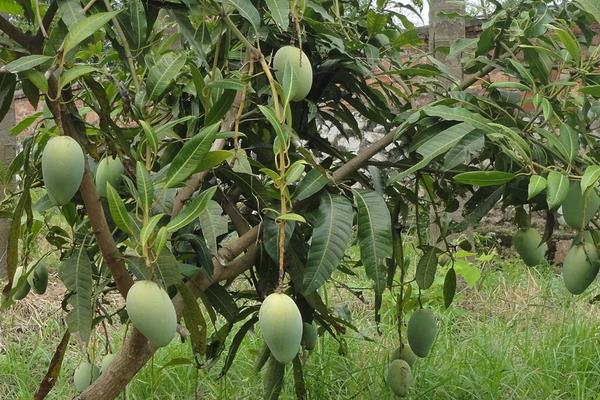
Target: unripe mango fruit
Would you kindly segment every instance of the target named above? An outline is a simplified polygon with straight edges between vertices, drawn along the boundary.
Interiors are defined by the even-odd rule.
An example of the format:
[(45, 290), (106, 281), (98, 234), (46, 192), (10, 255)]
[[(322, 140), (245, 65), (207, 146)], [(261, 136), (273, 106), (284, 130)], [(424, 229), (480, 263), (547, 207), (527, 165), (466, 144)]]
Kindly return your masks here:
[(535, 228), (527, 228), (525, 229), (519, 229), (513, 237), (513, 245), (527, 266), (533, 266), (541, 264), (544, 260), (545, 254), (547, 250), (547, 244), (542, 242), (542, 238)]
[(259, 324), (263, 337), (273, 356), (280, 363), (285, 364), (293, 360), (299, 352), (303, 330), (303, 325), (300, 312), (294, 301), (287, 295), (279, 293), (273, 293), (266, 297), (261, 306), (259, 312)]
[(83, 392), (87, 387), (97, 379), (100, 374), (98, 367), (87, 362), (83, 362), (75, 369), (74, 376), (74, 384), (76, 388), (79, 392)]
[[(26, 297), (30, 290), (30, 285), (27, 280), (13, 295), (13, 300), (21, 300)], [(12, 288), (14, 289), (17, 287), (22, 276), (25, 271), (22, 266), (18, 266), (15, 271), (13, 278)]]
[(83, 151), (78, 143), (72, 138), (68, 136), (59, 136), (49, 139), (44, 149), (42, 156), (42, 171), (44, 183), (49, 196), (54, 202), (60, 205), (65, 205), (70, 201), (78, 190), (80, 186), (84, 172), (85, 164)]
[(600, 198), (594, 188), (589, 188), (584, 195), (581, 191), (581, 186), (576, 182), (571, 182), (568, 194), (562, 204), (562, 211), (565, 222), (574, 229), (581, 229), (587, 225), (596, 213), (600, 207)]
[(318, 336), (317, 328), (314, 324), (310, 324), (306, 322), (303, 323), (303, 328), (302, 343), (307, 350), (312, 350), (316, 347)]
[(392, 361), (398, 359), (403, 360), (409, 364), (412, 367), (417, 359), (417, 357), (408, 344), (405, 344), (401, 347), (399, 347), (392, 353), (391, 358)]
[(48, 268), (45, 262), (41, 261), (29, 275), (28, 280), (29, 285), (33, 288), (34, 292), (38, 294), (44, 294), (47, 288), (48, 280)]
[(285, 67), (288, 62), (292, 68), (293, 78), (292, 93), (289, 100), (295, 101), (299, 101), (305, 98), (311, 90), (313, 79), (313, 73), (310, 61), (304, 52), (299, 48), (292, 46), (283, 46), (275, 54), (273, 60), (273, 65), (277, 79), (282, 87)]
[(411, 368), (407, 362), (400, 359), (398, 359), (391, 362), (388, 367), (387, 378), (387, 383), (394, 394), (400, 397), (407, 397), (410, 388), (413, 384), (413, 380)]
[(96, 175), (96, 184), (97, 192), (100, 197), (106, 197), (107, 183), (116, 188), (121, 180), (124, 173), (124, 166), (120, 159), (108, 156), (102, 159), (97, 166)]
[(563, 262), (562, 273), (564, 283), (567, 289), (573, 294), (581, 294), (590, 285), (597, 275), (599, 268), (599, 264), (598, 253), (593, 243), (587, 242), (574, 245), (568, 252)]
[(437, 333), (436, 319), (432, 311), (428, 309), (417, 309), (412, 315), (408, 323), (407, 330), (407, 337), (410, 347), (414, 353), (416, 355), (422, 358), (427, 356), (434, 341)]
[(148, 280), (142, 280), (134, 283), (134, 285), (129, 289), (126, 300), (126, 309), (133, 325), (137, 329), (156, 346), (163, 347), (170, 343), (176, 332), (177, 321), (175, 309), (166, 291), (161, 288), (155, 282)]
[(110, 364), (116, 356), (116, 355), (112, 353), (107, 353), (102, 359), (100, 366), (101, 373), (104, 373), (108, 368)]

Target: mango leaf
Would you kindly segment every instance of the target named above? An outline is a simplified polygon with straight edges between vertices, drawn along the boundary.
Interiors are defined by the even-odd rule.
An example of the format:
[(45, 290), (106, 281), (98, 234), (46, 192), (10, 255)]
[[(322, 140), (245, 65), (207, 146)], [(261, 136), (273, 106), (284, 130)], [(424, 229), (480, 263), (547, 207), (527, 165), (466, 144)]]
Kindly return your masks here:
[(487, 186), (493, 186), (502, 185), (511, 181), (515, 176), (513, 173), (501, 171), (471, 171), (458, 174), (454, 176), (454, 180), (459, 183), (468, 185), (484, 187)]
[(558, 208), (562, 203), (566, 197), (568, 193), (569, 189), (569, 180), (567, 176), (559, 172), (555, 171), (551, 171), (548, 175), (547, 180), (547, 198), (548, 208), (551, 210)]
[(164, 287), (167, 288), (171, 286), (176, 286), (182, 282), (181, 275), (178, 268), (179, 262), (171, 252), (169, 249), (165, 248), (159, 255), (158, 259), (156, 260), (155, 267), (154, 271), (156, 276), (158, 276), (162, 282)]
[(385, 275), (386, 271), (385, 259), (391, 256), (392, 252), (391, 231), (391, 217), (385, 201), (381, 195), (376, 192), (370, 191), (363, 191), (353, 190), (354, 197), (358, 212), (357, 218), (358, 226), (357, 236), (361, 253), (362, 262), (366, 270), (367, 276), (374, 281), (375, 292), (381, 294), (385, 288), (386, 279)]
[(136, 226), (132, 218), (128, 213), (124, 203), (117, 192), (108, 181), (107, 186), (107, 197), (111, 216), (116, 225), (124, 232), (131, 236), (137, 231)]
[(9, 73), (0, 72), (0, 121), (2, 121), (6, 115), (13, 101), (13, 98), (16, 85), (16, 75)]
[(149, 174), (144, 164), (139, 161), (136, 164), (136, 185), (139, 197), (138, 196), (139, 205), (143, 213), (143, 215), (148, 216), (153, 202), (154, 194), (154, 187)]
[[(263, 241), (263, 245), (267, 253), (273, 261), (277, 262), (278, 258), (279, 226), (277, 222), (270, 218), (266, 218), (261, 225)], [(290, 242), (293, 233), (295, 229), (295, 223), (294, 221), (285, 224), (285, 247), (287, 248)]]
[(561, 41), (577, 65), (579, 65), (581, 57), (581, 50), (576, 38), (570, 30), (556, 27), (552, 27), (560, 41)]
[(600, 23), (600, 4), (595, 0), (577, 0), (577, 1), (582, 9), (593, 16), (596, 21)]
[(423, 156), (423, 159), (404, 171), (397, 172), (391, 175), (388, 181), (388, 186), (389, 185), (409, 175), (428, 165), (432, 160), (451, 149), (465, 136), (475, 129), (475, 128), (467, 123), (459, 123), (439, 133), (430, 139), (418, 148), (417, 152)]
[(283, 114), (286, 115), (288, 108), (294, 94), (296, 87), (297, 81), (294, 76), (294, 69), (289, 61), (285, 63), (281, 85), (283, 91), (282, 95), (283, 105)]
[(217, 244), (217, 238), (222, 235), (228, 233), (228, 218), (223, 215), (223, 211), (220, 205), (215, 200), (210, 200), (204, 210), (199, 215), (200, 226), (202, 231), (202, 235), (204, 238), (209, 249), (214, 253), (215, 255), (218, 249)]
[(228, 322), (235, 322), (237, 315), (238, 317), (239, 312), (238, 308), (231, 294), (222, 286), (217, 283), (210, 286), (205, 292), (206, 298), (215, 310), (225, 317)]
[(525, 91), (530, 91), (531, 89), (527, 86), (521, 83), (517, 82), (494, 82), (488, 86), (488, 90), (499, 89), (515, 89)]
[(80, 20), (84, 18), (83, 8), (80, 0), (58, 0), (59, 10), (61, 14), (62, 19), (66, 26), (70, 28), (72, 26)]
[(600, 97), (600, 85), (588, 85), (590, 86), (585, 86), (580, 88), (579, 90), (580, 92), (585, 94), (589, 94), (595, 97)]
[(600, 166), (596, 165), (589, 165), (586, 169), (581, 179), (581, 189), (582, 193), (585, 193), (587, 189), (594, 186), (600, 178)]
[(62, 46), (64, 54), (66, 54), (98, 30), (121, 11), (112, 11), (110, 12), (105, 12), (97, 13), (89, 17), (80, 20), (72, 25), (69, 29)]
[(178, 76), (179, 73), (185, 64), (186, 58), (187, 57), (185, 53), (171, 53), (164, 54), (157, 63), (150, 68), (147, 79), (146, 84), (148, 96), (149, 99), (156, 100)]
[(287, 0), (266, 0), (266, 4), (270, 12), (273, 19), (276, 23), (283, 31), (287, 31), (289, 27), (289, 12), (290, 14), (289, 1)]
[(428, 106), (423, 110), (427, 115), (439, 117), (445, 120), (452, 121), (458, 121), (465, 122), (471, 126), (482, 130), (486, 132), (493, 132), (493, 128), (488, 125), (491, 121), (483, 117), (464, 108), (454, 108), (442, 105)]
[[(227, 150), (215, 150), (213, 151), (209, 151), (205, 156), (197, 167), (194, 172), (195, 173), (212, 169), (218, 166), (225, 161), (235, 156), (233, 151)], [(237, 149), (241, 151), (243, 149)]]
[[(277, 118), (274, 112), (268, 107), (262, 105), (258, 105), (259, 109), (264, 116), (265, 116), (271, 125), (274, 129), (276, 133), (277, 138), (279, 138), (280, 143), (286, 143), (288, 138), (285, 132), (282, 124)], [(277, 154), (277, 152), (274, 145), (274, 153)]]
[(229, 347), (229, 350), (224, 362), (222, 369), (219, 376), (221, 377), (225, 375), (232, 365), (238, 350), (243, 340), (246, 335), (253, 327), (258, 320), (258, 316), (254, 316), (246, 321), (235, 334)]
[(532, 175), (529, 182), (528, 189), (528, 200), (530, 200), (546, 189), (547, 185), (547, 181), (544, 177), (537, 175)]
[(480, 130), (473, 130), (460, 139), (457, 144), (447, 152), (444, 158), (443, 170), (448, 171), (462, 164), (468, 164), (473, 156), (478, 154), (483, 148), (485, 144), (484, 132)]
[(3, 70), (13, 73), (23, 72), (24, 71), (29, 70), (46, 62), (54, 58), (55, 57), (43, 55), (30, 55), (18, 58), (2, 67)]
[(143, 120), (140, 120), (139, 123), (143, 130), (148, 144), (154, 153), (156, 154), (158, 150), (158, 141), (156, 133), (149, 123)]
[(67, 316), (67, 324), (71, 333), (78, 332), (84, 342), (87, 342), (91, 333), (93, 313), (92, 308), (92, 297), (93, 293), (92, 286), (92, 266), (86, 252), (85, 246), (81, 246), (73, 255), (62, 261), (58, 268), (59, 276), (67, 288), (72, 294), (69, 298), (69, 302), (73, 307)]
[(99, 71), (99, 69), (95, 67), (88, 65), (76, 65), (64, 71), (61, 75), (59, 79), (59, 92), (64, 87), (74, 81), (80, 78), (93, 72)]
[(214, 139), (219, 126), (218, 124), (213, 124), (202, 129), (185, 144), (172, 161), (169, 167), (165, 183), (165, 187), (169, 188), (174, 187), (187, 179), (197, 168), (202, 161), (204, 157), (209, 151)]
[(248, 21), (250, 22), (255, 31), (260, 27), (260, 23), (261, 21), (259, 12), (250, 0), (229, 0), (230, 3), (235, 6), (240, 15)]
[(151, 217), (148, 221), (142, 228), (140, 231), (140, 243), (142, 246), (146, 245), (154, 232), (157, 225), (165, 214), (161, 213)]
[(203, 356), (206, 354), (207, 340), (207, 326), (206, 321), (196, 299), (191, 290), (187, 285), (181, 283), (177, 285), (178, 291), (182, 298), (184, 303), (184, 307), (182, 312), (186, 327), (190, 333), (193, 351), (196, 356)]
[(568, 162), (572, 162), (577, 154), (579, 147), (579, 141), (577, 132), (569, 126), (563, 123), (560, 128), (560, 132), (559, 139), (562, 145), (564, 150), (563, 152)]
[(443, 292), (444, 304), (447, 309), (452, 303), (456, 292), (456, 286), (457, 282), (456, 275), (454, 268), (450, 268), (447, 272), (444, 281)]
[(304, 272), (303, 284), (305, 293), (313, 292), (324, 284), (335, 270), (343, 256), (352, 233), (353, 213), (352, 204), (345, 197), (331, 194), (325, 190), (317, 212), (310, 246)]
[(415, 279), (420, 289), (428, 289), (432, 284), (434, 280), (438, 264), (438, 257), (440, 250), (435, 247), (428, 246), (425, 250), (416, 267)]
[(142, 47), (146, 41), (147, 27), (147, 20), (144, 7), (140, 0), (128, 0), (128, 7), (118, 17), (127, 40), (132, 49), (138, 49)]
[(176, 231), (184, 227), (195, 220), (207, 207), (210, 201), (214, 195), (218, 187), (214, 186), (207, 189), (197, 196), (186, 205), (180, 213), (167, 224), (167, 229), (170, 233)]
[(206, 114), (204, 118), (204, 125), (211, 125), (221, 120), (225, 114), (229, 111), (235, 99), (236, 92), (232, 90), (225, 90), (219, 98), (213, 105)]
[(294, 221), (304, 223), (306, 223), (306, 219), (302, 216), (301, 215), (296, 213), (288, 212), (289, 213), (282, 214), (277, 217), (277, 221), (283, 220), (288, 221)]
[(301, 201), (311, 196), (319, 191), (326, 186), (329, 181), (330, 180), (317, 169), (313, 168), (314, 169), (310, 170), (300, 182), (296, 188), (294, 192), (294, 197), (296, 201)]

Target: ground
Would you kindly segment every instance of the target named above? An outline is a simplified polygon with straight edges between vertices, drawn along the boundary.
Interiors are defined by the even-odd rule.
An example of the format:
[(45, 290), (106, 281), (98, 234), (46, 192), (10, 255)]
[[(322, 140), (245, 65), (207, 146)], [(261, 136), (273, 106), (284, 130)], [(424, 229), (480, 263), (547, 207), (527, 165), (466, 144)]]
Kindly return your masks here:
[[(412, 399), (597, 399), (600, 386), (599, 305), (590, 302), (600, 290), (596, 284), (580, 297), (571, 296), (564, 288), (555, 267), (548, 265), (529, 270), (518, 260), (491, 255), (490, 261), (475, 263), (483, 271), (480, 280), (472, 287), (463, 286), (455, 302), (447, 311), (441, 305), (441, 288), (432, 290), (440, 294), (426, 299), (439, 317), (440, 332), (429, 357), (419, 360), (414, 369), (416, 385), (411, 394)], [(378, 336), (369, 298), (365, 304), (343, 289), (329, 285), (326, 296), (331, 307), (347, 306), (360, 333), (350, 332), (346, 335), (349, 356), (338, 355), (338, 343), (327, 334), (322, 336), (315, 352), (305, 355), (306, 383), (310, 399), (393, 399), (384, 381), (389, 354), (397, 344), (393, 299), (386, 294), (382, 311), (382, 336)], [(174, 341), (158, 353), (129, 386), (125, 399), (261, 399), (262, 385), (254, 370), (255, 360), (263, 342), (257, 333), (246, 336), (235, 363), (225, 378), (217, 379), (223, 363), (224, 355), (210, 369), (198, 371), (189, 364), (189, 345)], [(62, 289), (57, 285), (51, 289), (50, 296), (31, 295), (17, 306), (16, 312), (0, 316), (2, 335), (0, 346), (0, 399), (31, 399), (52, 357), (53, 351), (62, 334), (60, 304)], [(75, 395), (71, 380), (72, 372), (83, 354), (72, 339), (60, 379), (48, 399), (67, 399)], [(350, 287), (361, 288), (369, 284), (361, 277), (349, 279), (342, 275), (335, 277)], [(294, 399), (291, 369), (286, 374), (286, 385), (281, 399)], [(112, 334), (117, 339), (122, 333), (123, 327), (117, 327)], [(98, 336), (98, 346), (103, 352), (103, 338)]]

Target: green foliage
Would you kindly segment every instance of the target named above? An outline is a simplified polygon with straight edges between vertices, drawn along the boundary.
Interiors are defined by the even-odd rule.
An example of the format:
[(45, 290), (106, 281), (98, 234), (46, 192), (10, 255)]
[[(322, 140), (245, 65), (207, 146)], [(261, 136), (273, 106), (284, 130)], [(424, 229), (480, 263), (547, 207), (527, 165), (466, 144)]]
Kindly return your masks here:
[[(552, 8), (543, 0), (486, 4), (489, 13), (479, 38), (453, 43), (449, 53), (462, 53), (465, 73), (478, 75), (457, 84), (441, 62), (425, 63), (421, 52), (409, 53), (406, 48), (420, 43), (417, 30), (401, 12), (410, 12), (410, 6), (344, 0), (338, 3), (234, 0), (230, 2), (129, 2), (87, 4), (66, 0), (53, 11), (45, 2), (7, 1), (1, 8), (22, 31), (0, 36), (0, 116), (4, 116), (18, 84), (34, 107), (43, 104), (41, 112), (12, 130), (18, 136), (28, 125), (35, 130), (2, 176), (6, 180), (19, 176), (19, 187), (0, 202), (0, 214), (14, 215), (8, 246), (8, 283), (4, 291), (4, 306), (29, 285), (26, 278), (13, 279), (16, 267), (29, 264), (32, 244), (45, 241), (61, 263), (60, 276), (68, 290), (66, 300), (70, 330), (78, 332), (85, 343), (110, 316), (97, 297), (123, 287), (123, 277), (158, 281), (169, 293), (157, 287), (169, 318), (169, 335), (154, 340), (166, 344), (173, 336), (174, 311), (166, 305), (174, 295), (190, 331), (198, 368), (212, 365), (227, 347), (227, 373), (257, 316), (259, 302), (276, 288), (289, 292), (295, 321), (318, 321), (319, 329), (339, 341), (341, 354), (348, 349), (342, 331), (357, 329), (345, 311), (330, 309), (324, 287), (336, 274), (365, 275), (373, 282), (375, 321), (380, 324), (386, 295), (398, 299), (398, 322), (428, 296), (439, 296), (447, 307), (455, 300), (459, 276), (472, 288), (481, 274), (456, 247), (462, 242), (456, 235), (480, 221), (494, 206), (523, 207), (548, 213), (543, 242), (551, 238), (560, 206), (568, 223), (580, 230), (589, 229), (597, 210), (598, 148), (593, 131), (600, 115), (599, 53), (593, 50), (592, 21), (600, 22), (600, 13), (595, 2), (581, 0)], [(518, 232), (514, 244), (528, 265), (538, 264), (545, 249), (539, 234)], [(417, 310), (408, 325), (408, 338), (417, 356), (429, 353), (436, 330), (424, 329), (426, 340), (415, 339), (413, 318), (428, 311)], [(335, 139), (323, 136), (325, 124), (350, 141), (376, 143), (357, 152), (339, 147)], [(91, 172), (99, 161), (96, 182), (101, 201), (86, 193), (93, 185), (87, 180), (77, 196), (86, 163)], [(417, 228), (418, 250), (406, 255), (403, 237)], [(293, 333), (294, 346), (286, 346), (285, 362), (290, 362), (300, 346), (301, 325)], [(389, 133), (380, 141), (364, 131), (375, 124)], [(115, 155), (122, 164), (105, 178), (105, 162)], [(564, 265), (596, 266), (579, 255)], [(508, 83), (480, 74), (491, 70), (508, 77)], [(60, 145), (52, 157), (47, 155), (58, 141), (76, 145), (75, 149)], [(441, 235), (430, 235), (428, 223), (437, 224)], [(136, 310), (126, 307), (135, 326)], [(451, 260), (439, 267), (440, 253)], [(40, 194), (44, 200), (35, 204), (31, 197)], [(464, 211), (454, 214), (462, 198)], [(485, 82), (476, 91), (472, 82)], [(50, 207), (49, 198), (61, 207)]]

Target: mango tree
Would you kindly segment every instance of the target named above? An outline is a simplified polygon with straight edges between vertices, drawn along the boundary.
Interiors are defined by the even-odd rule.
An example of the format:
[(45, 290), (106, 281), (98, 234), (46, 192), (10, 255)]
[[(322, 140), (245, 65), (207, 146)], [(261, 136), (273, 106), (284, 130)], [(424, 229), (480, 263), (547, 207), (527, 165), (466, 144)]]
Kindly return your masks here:
[[(6, 98), (19, 87), (38, 111), (15, 126), (11, 132), (21, 136), (22, 149), (2, 176), (8, 181), (17, 175), (19, 184), (1, 203), (2, 213), (12, 217), (2, 304), (5, 309), (33, 290), (45, 291), (46, 261), (31, 254), (35, 242), (45, 239), (59, 257), (58, 276), (67, 289), (64, 306), (68, 326), (35, 398), (42, 399), (52, 389), (70, 339), (79, 341), (88, 351), (74, 376), (80, 399), (114, 399), (149, 359), (177, 335), (191, 342), (197, 369), (220, 357), (226, 358), (221, 373), (226, 375), (246, 334), (257, 324), (266, 344), (260, 363), (266, 366), (265, 398), (278, 398), (285, 366), (292, 365), (298, 398), (306, 398), (299, 350), (313, 348), (316, 335), (331, 335), (344, 348), (344, 331), (357, 328), (330, 310), (319, 294), (334, 272), (352, 274), (363, 271), (372, 282), (375, 320), (379, 323), (383, 292), (389, 289), (397, 302), (398, 347), (389, 368), (388, 383), (396, 395), (405, 396), (412, 384), (411, 364), (430, 353), (436, 334), (436, 314), (427, 307), (428, 293), (441, 289), (446, 307), (452, 303), (464, 260), (456, 256), (461, 232), (498, 205), (517, 208), (518, 248), (529, 265), (541, 263), (561, 206), (566, 221), (578, 231), (572, 255), (565, 262), (567, 288), (581, 294), (597, 273), (595, 218), (600, 205), (596, 192), (600, 172), (594, 128), (600, 112), (599, 50), (593, 43), (600, 10), (594, 1), (582, 0), (557, 5), (541, 0), (526, 0), (504, 6), (495, 2), (478, 38), (460, 40), (439, 51), (462, 55), (466, 78), (461, 81), (420, 47), (421, 39), (406, 14), (419, 11), (395, 2), (202, 0), (162, 1), (3, 1), (0, 20), (0, 92)], [(126, 301), (117, 311), (129, 325), (121, 350), (99, 362), (92, 339), (102, 325), (115, 319), (105, 306), (116, 292)], [(334, 137), (322, 134), (325, 126), (348, 140), (361, 143), (357, 150), (339, 147)], [(547, 221), (543, 234), (530, 231), (530, 212), (542, 213)], [(341, 261), (352, 244), (360, 248), (360, 260), (351, 267)], [(415, 261), (404, 256), (413, 227), (419, 256)], [(363, 126), (376, 126), (385, 133), (373, 139)], [(430, 214), (441, 235), (429, 237)], [(466, 201), (461, 217), (455, 213), (459, 197)], [(445, 275), (443, 288), (432, 284), (439, 273)]]

